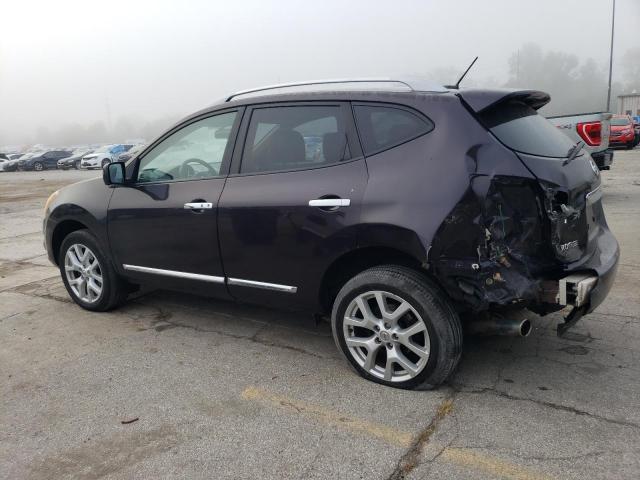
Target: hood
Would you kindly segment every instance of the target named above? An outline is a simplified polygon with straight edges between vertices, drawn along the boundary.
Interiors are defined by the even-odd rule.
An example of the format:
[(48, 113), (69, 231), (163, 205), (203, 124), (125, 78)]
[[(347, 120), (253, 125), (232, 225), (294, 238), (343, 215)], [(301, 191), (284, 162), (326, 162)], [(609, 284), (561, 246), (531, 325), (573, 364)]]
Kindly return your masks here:
[(611, 125), (610, 127), (611, 131), (620, 131), (629, 129), (633, 130), (633, 126), (629, 124), (627, 125)]

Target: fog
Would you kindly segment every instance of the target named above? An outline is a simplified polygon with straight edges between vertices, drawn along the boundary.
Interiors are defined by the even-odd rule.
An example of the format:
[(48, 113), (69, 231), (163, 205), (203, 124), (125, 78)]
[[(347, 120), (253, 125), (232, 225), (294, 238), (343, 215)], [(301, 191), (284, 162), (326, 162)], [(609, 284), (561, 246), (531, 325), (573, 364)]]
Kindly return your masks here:
[[(0, 144), (65, 144), (145, 138), (149, 140), (179, 117), (211, 104), (230, 92), (253, 86), (309, 79), (336, 78), (419, 76), (452, 84), (476, 55), (480, 57), (462, 86), (516, 86), (546, 90), (553, 95), (545, 114), (603, 110), (606, 104), (611, 12), (611, 0), (517, 0), (401, 1), (211, 1), (56, 1), (2, 0), (0, 42)], [(617, 0), (612, 110), (618, 93), (640, 89), (640, 0)]]

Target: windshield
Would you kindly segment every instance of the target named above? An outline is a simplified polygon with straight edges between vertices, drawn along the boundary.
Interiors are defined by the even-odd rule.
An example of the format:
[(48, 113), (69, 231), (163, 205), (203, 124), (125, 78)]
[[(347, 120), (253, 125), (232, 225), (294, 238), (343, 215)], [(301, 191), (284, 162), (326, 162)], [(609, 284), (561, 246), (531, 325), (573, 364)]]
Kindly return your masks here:
[(617, 117), (619, 118), (612, 118), (611, 121), (611, 125), (616, 126), (625, 126), (630, 124), (630, 122), (628, 118), (621, 117), (623, 118)]
[(536, 110), (521, 101), (510, 101), (500, 103), (481, 112), (480, 119), (485, 126), (503, 143), (510, 148), (521, 153), (549, 157), (566, 158), (569, 150), (574, 144), (567, 136), (545, 118), (538, 114)]

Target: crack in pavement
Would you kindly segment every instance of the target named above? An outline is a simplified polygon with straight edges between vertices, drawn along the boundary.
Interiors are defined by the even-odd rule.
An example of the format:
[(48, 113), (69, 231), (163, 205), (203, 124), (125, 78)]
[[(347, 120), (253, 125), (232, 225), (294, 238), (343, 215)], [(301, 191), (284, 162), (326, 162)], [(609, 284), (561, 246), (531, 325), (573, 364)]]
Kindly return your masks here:
[(311, 352), (302, 348), (290, 345), (283, 344), (271, 341), (264, 340), (256, 337), (264, 331), (268, 324), (262, 325), (253, 335), (243, 335), (230, 333), (215, 329), (208, 329), (193, 325), (183, 324), (179, 322), (164, 320), (162, 322), (170, 325), (174, 328), (184, 328), (200, 332), (213, 333), (223, 336), (236, 339), (247, 340), (254, 343), (269, 347), (274, 347), (288, 350), (318, 358), (327, 360), (334, 359), (334, 357), (326, 356)]
[(504, 391), (491, 387), (487, 387), (479, 389), (464, 390), (467, 385), (456, 383), (450, 384), (456, 392), (476, 395), (491, 394), (508, 400), (530, 402), (538, 405), (556, 410), (576, 414), (574, 415), (585, 416), (611, 424), (633, 428), (640, 429), (640, 424), (629, 421), (614, 419), (606, 417), (573, 407), (542, 400), (512, 395)]
[(394, 470), (386, 480), (400, 480), (405, 478), (419, 463), (421, 454), (432, 435), (435, 433), (442, 420), (452, 412), (456, 392), (454, 389), (441, 403), (438, 408), (435, 415), (427, 427), (420, 432), (404, 455), (400, 458)]
[[(258, 335), (264, 331), (270, 324), (267, 322), (258, 321), (253, 319), (244, 319), (244, 320), (260, 324), (260, 328), (256, 332), (251, 335), (245, 335), (235, 334), (216, 329), (209, 329), (198, 326), (181, 323), (171, 319), (173, 313), (165, 312), (162, 308), (141, 303), (139, 305), (155, 309), (157, 313), (151, 315), (152, 323), (151, 327), (140, 330), (141, 331), (153, 330), (160, 331), (166, 330), (170, 328), (181, 328), (188, 329), (200, 332), (212, 333), (231, 338), (245, 340), (268, 347), (273, 347), (292, 351), (325, 360), (336, 359), (332, 356), (327, 356), (312, 352), (296, 346), (279, 343), (258, 338)], [(69, 299), (63, 299), (47, 294), (38, 294), (31, 292), (25, 292), (19, 290), (42, 281), (41, 280), (11, 288), (9, 291), (20, 294), (65, 303), (74, 303)], [(123, 315), (133, 320), (138, 321), (146, 317), (143, 315), (137, 315), (127, 312), (118, 312), (117, 310), (113, 313)], [(231, 319), (236, 317), (229, 316)]]

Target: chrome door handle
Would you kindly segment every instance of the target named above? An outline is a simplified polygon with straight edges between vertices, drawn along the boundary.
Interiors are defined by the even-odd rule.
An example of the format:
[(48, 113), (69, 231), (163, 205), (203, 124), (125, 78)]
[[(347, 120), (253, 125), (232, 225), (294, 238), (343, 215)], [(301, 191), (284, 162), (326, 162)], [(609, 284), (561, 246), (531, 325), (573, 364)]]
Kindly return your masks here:
[(204, 202), (192, 202), (190, 203), (185, 203), (184, 205), (184, 209), (193, 210), (199, 210), (210, 209), (214, 208), (212, 203)]
[(315, 199), (308, 202), (309, 206), (314, 207), (346, 207), (350, 206), (350, 199), (345, 199), (339, 198), (335, 199), (329, 198), (327, 199)]

